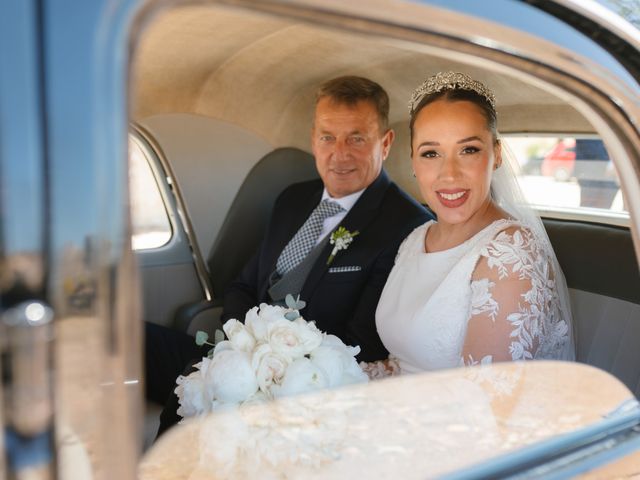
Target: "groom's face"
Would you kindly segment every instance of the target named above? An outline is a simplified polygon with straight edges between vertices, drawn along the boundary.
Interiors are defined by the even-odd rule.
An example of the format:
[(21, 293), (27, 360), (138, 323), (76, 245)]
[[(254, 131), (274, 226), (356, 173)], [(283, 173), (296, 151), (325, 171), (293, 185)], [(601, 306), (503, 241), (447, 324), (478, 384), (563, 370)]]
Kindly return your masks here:
[(368, 187), (379, 176), (384, 161), (388, 155), (394, 136), (393, 130), (382, 131), (375, 106), (369, 101), (359, 101), (352, 105), (337, 102), (326, 96), (317, 102), (312, 133), (312, 149), (315, 157), (317, 169), (329, 194), (334, 198), (340, 198)]

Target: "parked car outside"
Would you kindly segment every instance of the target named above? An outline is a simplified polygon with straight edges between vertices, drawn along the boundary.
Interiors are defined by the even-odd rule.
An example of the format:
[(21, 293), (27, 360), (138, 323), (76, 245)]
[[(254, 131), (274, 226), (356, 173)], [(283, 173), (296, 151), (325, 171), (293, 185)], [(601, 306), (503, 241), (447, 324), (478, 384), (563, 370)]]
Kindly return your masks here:
[(564, 138), (559, 140), (557, 144), (544, 156), (541, 166), (541, 171), (543, 175), (552, 177), (558, 181), (567, 181), (572, 177), (574, 169), (576, 157), (575, 147), (576, 145), (576, 140), (572, 138)]

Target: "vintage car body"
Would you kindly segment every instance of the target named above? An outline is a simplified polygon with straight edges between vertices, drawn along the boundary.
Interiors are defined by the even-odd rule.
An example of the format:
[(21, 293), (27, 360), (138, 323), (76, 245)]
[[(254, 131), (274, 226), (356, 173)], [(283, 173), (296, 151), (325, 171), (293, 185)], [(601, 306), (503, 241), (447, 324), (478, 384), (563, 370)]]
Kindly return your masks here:
[[(286, 184), (315, 175), (307, 138), (315, 88), (325, 79), (342, 74), (361, 74), (378, 80), (391, 94), (391, 123), (399, 135), (386, 168), (397, 183), (416, 195), (409, 171), (405, 104), (410, 91), (427, 75), (441, 69), (465, 70), (495, 89), (503, 134), (597, 135), (605, 142), (625, 196), (626, 213), (547, 207), (544, 220), (571, 289), (578, 339), (578, 360), (601, 369), (579, 365), (527, 364), (538, 406), (557, 403), (559, 411), (531, 419), (532, 436), (495, 456), (471, 455), (472, 463), (415, 472), (417, 478), (449, 474), (450, 478), (563, 477), (584, 474), (599, 478), (639, 475), (639, 412), (635, 398), (640, 392), (640, 276), (637, 269), (640, 252), (640, 34), (633, 27), (595, 2), (572, 0), (423, 1), (212, 0), (207, 2), (135, 0), (14, 0), (0, 6), (0, 316), (3, 381), (1, 395), (0, 478), (136, 478), (143, 444), (142, 319), (183, 329), (213, 328), (222, 290), (258, 243), (274, 197)], [(166, 211), (170, 240), (154, 248), (132, 249), (132, 217), (128, 141), (143, 145)], [(182, 454), (168, 440), (150, 451), (139, 472), (143, 478), (181, 478), (194, 472), (194, 449)], [(415, 391), (468, 378), (468, 369), (402, 380), (409, 388), (397, 390), (398, 401)], [(201, 425), (175, 431), (174, 444), (184, 447)], [(356, 395), (381, 397), (384, 388), (373, 386)], [(583, 412), (580, 421), (561, 423), (573, 411)], [(496, 421), (519, 420), (497, 409)], [(424, 438), (445, 438), (435, 426)], [(515, 367), (496, 366), (496, 375)], [(166, 451), (180, 455), (176, 465)], [(455, 421), (439, 425), (444, 433)]]

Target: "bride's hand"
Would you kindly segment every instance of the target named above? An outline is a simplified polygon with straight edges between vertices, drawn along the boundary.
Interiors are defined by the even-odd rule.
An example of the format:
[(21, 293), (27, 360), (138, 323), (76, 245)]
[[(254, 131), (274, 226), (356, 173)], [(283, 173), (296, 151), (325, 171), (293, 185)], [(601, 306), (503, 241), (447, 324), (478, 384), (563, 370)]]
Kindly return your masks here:
[(359, 364), (363, 371), (366, 373), (370, 380), (375, 380), (397, 375), (400, 375), (400, 368), (397, 360), (393, 357), (386, 358), (388, 359), (371, 362), (360, 362)]

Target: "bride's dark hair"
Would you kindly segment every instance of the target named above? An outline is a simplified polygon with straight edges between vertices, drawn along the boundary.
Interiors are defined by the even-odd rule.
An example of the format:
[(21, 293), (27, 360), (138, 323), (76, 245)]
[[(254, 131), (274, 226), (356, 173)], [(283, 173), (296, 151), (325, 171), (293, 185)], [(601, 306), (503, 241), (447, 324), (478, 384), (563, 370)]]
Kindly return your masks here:
[(471, 90), (459, 89), (449, 89), (424, 96), (410, 114), (410, 140), (411, 152), (413, 155), (413, 146), (414, 124), (418, 114), (424, 107), (438, 100), (442, 99), (450, 102), (463, 101), (471, 102), (479, 108), (486, 121), (488, 130), (491, 132), (494, 142), (498, 142), (497, 125), (497, 116), (495, 110), (485, 97)]

